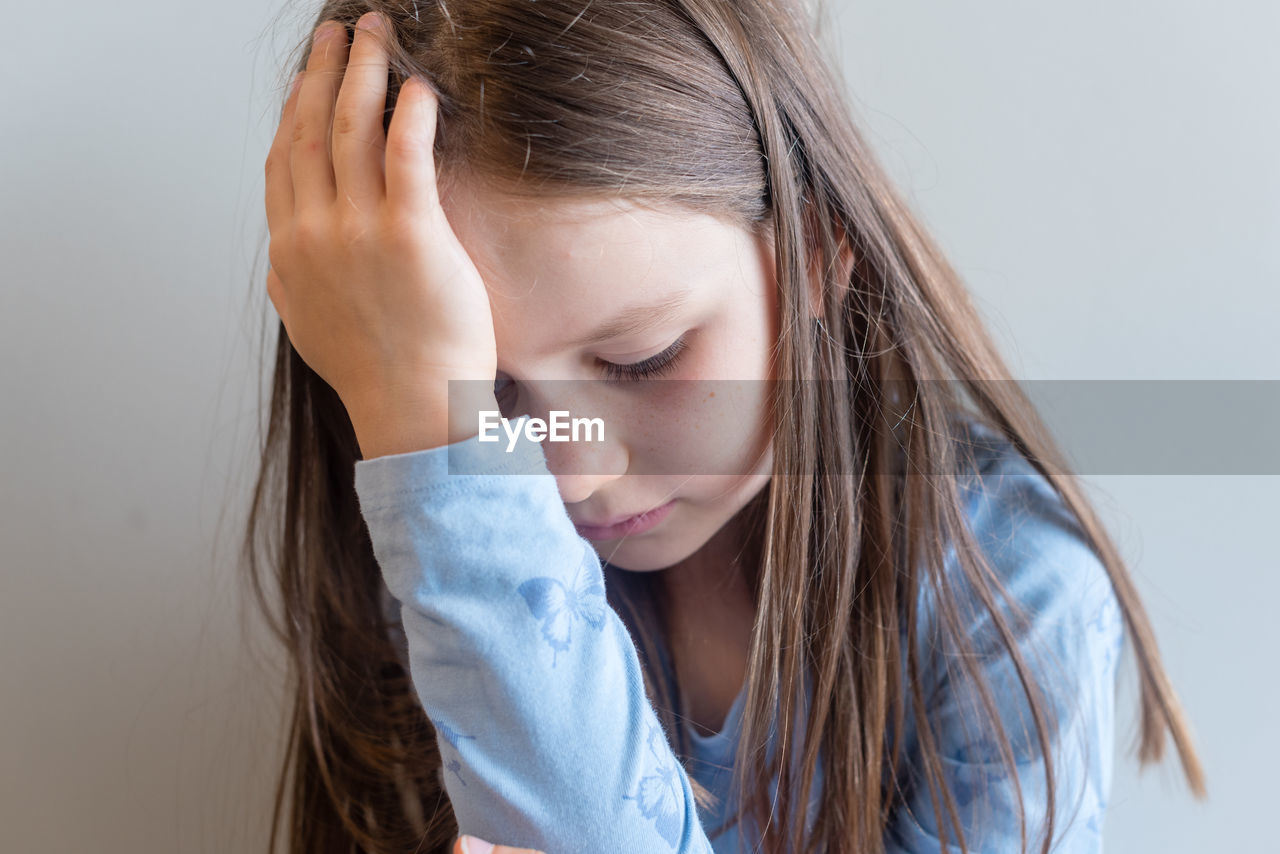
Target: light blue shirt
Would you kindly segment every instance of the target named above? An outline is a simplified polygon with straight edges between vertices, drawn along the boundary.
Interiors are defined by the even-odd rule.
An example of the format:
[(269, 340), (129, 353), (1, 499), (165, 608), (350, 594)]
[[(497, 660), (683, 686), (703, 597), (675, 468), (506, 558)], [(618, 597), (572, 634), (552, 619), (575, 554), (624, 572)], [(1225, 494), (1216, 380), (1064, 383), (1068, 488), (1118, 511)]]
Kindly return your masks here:
[[(744, 695), (738, 694), (720, 732), (708, 737), (685, 725), (690, 773), (720, 799), (717, 808), (699, 812), (687, 778), (644, 692), (640, 664), (629, 630), (605, 600), (603, 567), (594, 549), (573, 527), (538, 442), (481, 444), (474, 437), (448, 446), (356, 462), (355, 488), (387, 590), (398, 601), (412, 680), (423, 708), (437, 730), (447, 791), (462, 832), (494, 842), (563, 854), (738, 851), (737, 827), (707, 838), (734, 810), (729, 788)], [(1115, 671), (1124, 635), (1109, 577), (1049, 484), (1004, 442), (978, 454), (978, 472), (961, 479), (966, 517), (1004, 585), (1030, 619), (1019, 639), (1056, 712), (1053, 746), (1058, 783), (1055, 852), (1098, 852), (1112, 765)], [(984, 655), (984, 668), (1018, 759), (1018, 778), (1009, 778), (992, 744), (964, 733), (965, 692), (959, 671), (921, 645), (931, 719), (938, 722), (944, 765), (971, 851), (1019, 851), (1017, 800), (1020, 789), (1033, 842), (1046, 805), (1042, 758), (1020, 684), (1008, 656)], [(899, 782), (908, 792), (884, 839), (890, 853), (940, 851), (929, 789), (906, 773)], [(996, 649), (989, 619), (978, 608), (967, 622), (977, 650)], [(916, 757), (916, 735), (909, 715), (903, 738), (909, 772)], [(932, 625), (929, 597), (921, 593), (922, 626)], [(944, 571), (960, 585), (951, 550)], [(669, 658), (660, 655), (661, 678), (670, 678)]]

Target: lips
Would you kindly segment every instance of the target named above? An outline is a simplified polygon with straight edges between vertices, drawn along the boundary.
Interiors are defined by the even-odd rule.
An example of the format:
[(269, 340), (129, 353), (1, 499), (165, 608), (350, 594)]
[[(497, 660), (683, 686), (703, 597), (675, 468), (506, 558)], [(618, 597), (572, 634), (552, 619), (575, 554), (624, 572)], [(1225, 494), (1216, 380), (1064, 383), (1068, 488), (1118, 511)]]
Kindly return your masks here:
[(638, 517), (650, 511), (642, 511), (637, 513), (614, 517), (608, 520), (602, 521), (581, 521), (575, 520), (574, 524), (577, 526), (596, 529), (599, 528), (609, 528)]
[(608, 524), (593, 524), (582, 522), (574, 522), (580, 535), (588, 539), (601, 540), (614, 538), (629, 534), (638, 534), (656, 525), (668, 512), (675, 499), (646, 512), (619, 518)]

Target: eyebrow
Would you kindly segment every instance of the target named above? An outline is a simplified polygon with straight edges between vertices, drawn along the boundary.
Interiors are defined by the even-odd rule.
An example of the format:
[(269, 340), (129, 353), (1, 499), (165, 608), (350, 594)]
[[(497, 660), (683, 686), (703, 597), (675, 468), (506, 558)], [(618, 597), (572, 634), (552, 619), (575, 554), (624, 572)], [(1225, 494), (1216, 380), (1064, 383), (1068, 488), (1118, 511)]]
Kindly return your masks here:
[(690, 291), (680, 291), (663, 298), (656, 303), (632, 306), (622, 311), (614, 318), (587, 335), (571, 342), (570, 347), (584, 347), (614, 338), (646, 330), (666, 322), (688, 304), (690, 295)]

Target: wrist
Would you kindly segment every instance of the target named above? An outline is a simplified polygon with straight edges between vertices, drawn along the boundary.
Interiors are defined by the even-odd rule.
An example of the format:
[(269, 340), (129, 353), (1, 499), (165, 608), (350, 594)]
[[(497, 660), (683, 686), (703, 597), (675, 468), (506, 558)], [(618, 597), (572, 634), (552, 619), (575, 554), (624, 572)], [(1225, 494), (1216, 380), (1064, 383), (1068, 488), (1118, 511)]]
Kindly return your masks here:
[(370, 393), (346, 406), (363, 459), (420, 451), (449, 445), (478, 435), (480, 412), (499, 410), (491, 380), (485, 381), (471, 380), (450, 382), (446, 380), (426, 381), (407, 391)]

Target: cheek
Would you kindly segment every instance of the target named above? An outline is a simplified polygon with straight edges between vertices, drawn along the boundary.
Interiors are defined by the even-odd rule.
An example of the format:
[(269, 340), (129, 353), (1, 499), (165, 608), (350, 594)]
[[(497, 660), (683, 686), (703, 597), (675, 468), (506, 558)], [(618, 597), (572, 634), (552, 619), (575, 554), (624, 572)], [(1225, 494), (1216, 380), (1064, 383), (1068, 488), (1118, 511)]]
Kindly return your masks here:
[(703, 328), (670, 378), (647, 382), (644, 388), (622, 398), (614, 416), (626, 437), (633, 472), (677, 476), (740, 476), (758, 471), (759, 457), (768, 450), (767, 406), (772, 389), (766, 378), (768, 350), (758, 328), (732, 316)]
[(768, 449), (764, 419), (767, 386), (758, 381), (704, 380), (669, 380), (641, 396), (645, 399), (628, 414), (628, 441), (633, 467), (641, 473), (673, 475), (745, 475), (757, 471), (759, 456)]

